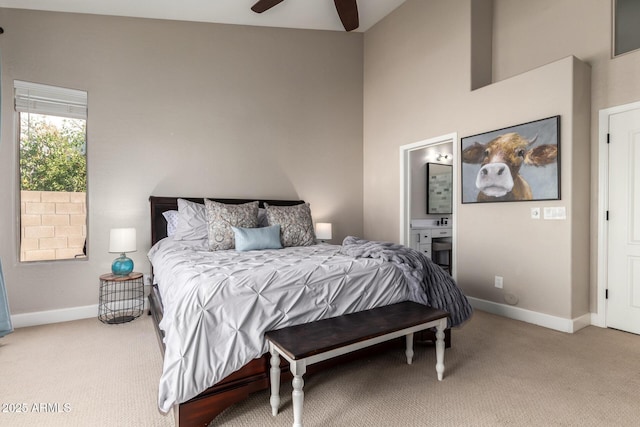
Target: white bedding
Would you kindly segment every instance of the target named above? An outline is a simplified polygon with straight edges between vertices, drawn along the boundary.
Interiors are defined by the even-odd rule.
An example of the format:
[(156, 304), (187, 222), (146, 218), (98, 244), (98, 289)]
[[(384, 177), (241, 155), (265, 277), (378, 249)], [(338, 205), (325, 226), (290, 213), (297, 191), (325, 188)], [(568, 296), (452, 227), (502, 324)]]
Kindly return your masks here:
[(233, 250), (208, 252), (207, 241), (174, 241), (170, 238), (165, 238), (152, 247), (148, 254), (154, 268), (154, 280), (158, 285), (164, 305), (164, 316), (160, 326), (165, 334), (165, 350), (163, 371), (159, 387), (159, 408), (166, 413), (174, 404), (187, 401), (267, 351), (264, 335), (265, 331), (409, 300), (410, 291), (402, 272), (392, 264), (377, 259), (349, 257), (338, 253), (341, 246), (319, 245), (271, 250), (240, 252)]

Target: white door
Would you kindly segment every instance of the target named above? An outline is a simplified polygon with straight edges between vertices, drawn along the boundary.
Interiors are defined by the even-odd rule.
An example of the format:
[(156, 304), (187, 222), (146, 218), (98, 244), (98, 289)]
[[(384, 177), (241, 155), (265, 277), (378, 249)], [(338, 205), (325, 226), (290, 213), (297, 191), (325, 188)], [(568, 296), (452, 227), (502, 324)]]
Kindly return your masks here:
[(636, 109), (609, 115), (610, 142), (609, 147), (609, 171), (608, 276), (607, 280), (608, 292), (606, 315), (606, 326), (640, 334), (640, 109)]

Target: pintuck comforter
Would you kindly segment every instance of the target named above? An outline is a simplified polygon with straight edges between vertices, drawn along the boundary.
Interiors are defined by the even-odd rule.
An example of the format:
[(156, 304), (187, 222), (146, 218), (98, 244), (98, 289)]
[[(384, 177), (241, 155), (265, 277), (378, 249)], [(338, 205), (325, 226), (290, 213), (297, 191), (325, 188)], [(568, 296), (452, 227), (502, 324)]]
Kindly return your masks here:
[(154, 245), (148, 255), (154, 269), (154, 278), (163, 300), (164, 312), (160, 327), (165, 333), (165, 350), (163, 370), (159, 387), (159, 408), (166, 413), (175, 404), (187, 401), (267, 351), (264, 333), (270, 330), (409, 300), (425, 303), (426, 298), (416, 298), (423, 290), (412, 280), (407, 280), (406, 270), (380, 257), (352, 256), (341, 253), (341, 246), (325, 245), (242, 252), (232, 250), (209, 252), (206, 241), (174, 241), (167, 237)]

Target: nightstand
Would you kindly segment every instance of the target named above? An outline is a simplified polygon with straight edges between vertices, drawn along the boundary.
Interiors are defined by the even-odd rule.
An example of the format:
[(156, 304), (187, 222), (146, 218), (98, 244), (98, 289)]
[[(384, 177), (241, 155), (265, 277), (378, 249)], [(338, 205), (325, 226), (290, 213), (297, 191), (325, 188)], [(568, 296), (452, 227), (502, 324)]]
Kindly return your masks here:
[(119, 324), (129, 322), (140, 316), (144, 308), (144, 286), (142, 273), (133, 272), (126, 276), (120, 276), (109, 273), (100, 276), (99, 315), (98, 317), (101, 322), (109, 324)]

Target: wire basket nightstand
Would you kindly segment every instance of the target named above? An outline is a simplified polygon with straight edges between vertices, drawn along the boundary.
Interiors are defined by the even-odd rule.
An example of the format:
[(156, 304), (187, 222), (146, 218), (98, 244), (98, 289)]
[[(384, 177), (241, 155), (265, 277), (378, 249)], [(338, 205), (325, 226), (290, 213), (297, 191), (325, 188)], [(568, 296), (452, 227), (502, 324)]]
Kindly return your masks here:
[(133, 272), (126, 276), (119, 276), (111, 274), (103, 274), (100, 278), (99, 313), (98, 317), (101, 322), (109, 324), (119, 324), (129, 322), (140, 316), (144, 309), (144, 291), (143, 274)]

